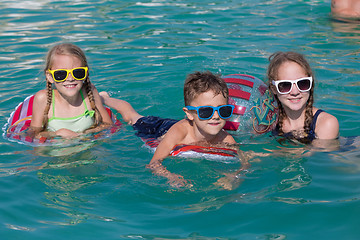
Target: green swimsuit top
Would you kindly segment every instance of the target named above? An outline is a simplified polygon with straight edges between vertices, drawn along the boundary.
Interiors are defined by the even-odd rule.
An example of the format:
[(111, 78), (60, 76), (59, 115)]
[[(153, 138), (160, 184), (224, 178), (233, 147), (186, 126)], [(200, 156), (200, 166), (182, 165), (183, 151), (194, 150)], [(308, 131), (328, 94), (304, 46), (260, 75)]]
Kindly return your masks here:
[(55, 102), (54, 89), (52, 92), (52, 97), (53, 113), (52, 117), (48, 120), (48, 125), (47, 130), (50, 131), (56, 131), (63, 128), (71, 130), (75, 132), (81, 132), (91, 127), (94, 123), (94, 116), (93, 118), (95, 111), (93, 110), (89, 111), (85, 102), (82, 91), (80, 91), (83, 102), (86, 109), (84, 113), (80, 115), (74, 117), (66, 118), (55, 117)]

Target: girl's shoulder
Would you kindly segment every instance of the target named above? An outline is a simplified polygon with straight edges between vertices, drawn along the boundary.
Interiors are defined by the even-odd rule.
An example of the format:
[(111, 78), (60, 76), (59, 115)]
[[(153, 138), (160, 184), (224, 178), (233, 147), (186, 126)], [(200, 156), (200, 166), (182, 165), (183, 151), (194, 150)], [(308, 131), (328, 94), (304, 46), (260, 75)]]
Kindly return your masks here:
[[(318, 123), (322, 123), (329, 122), (329, 123), (333, 122), (337, 122), (337, 118), (329, 113), (325, 111), (324, 110), (313, 107), (313, 114), (314, 116), (318, 111), (317, 124)], [(319, 112), (318, 112), (319, 110), (321, 111)]]
[(316, 124), (316, 135), (321, 139), (333, 139), (337, 137), (339, 132), (339, 124), (337, 118), (329, 113), (322, 111), (318, 116)]
[(46, 102), (48, 97), (47, 94), (47, 90), (44, 89), (39, 91), (34, 95), (34, 101), (39, 102)]
[(325, 126), (331, 127), (335, 125), (338, 125), (338, 122), (337, 118), (329, 113), (325, 112), (321, 112), (321, 114), (319, 114), (317, 123), (323, 125), (327, 125)]

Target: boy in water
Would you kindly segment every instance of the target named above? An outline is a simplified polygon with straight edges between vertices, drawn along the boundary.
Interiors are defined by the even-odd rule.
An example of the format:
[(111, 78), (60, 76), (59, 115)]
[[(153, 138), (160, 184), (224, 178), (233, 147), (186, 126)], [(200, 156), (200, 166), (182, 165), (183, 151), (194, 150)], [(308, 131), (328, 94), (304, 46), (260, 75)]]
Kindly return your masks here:
[[(122, 100), (111, 98), (105, 93), (100, 93), (105, 104), (112, 108), (116, 109), (129, 124), (133, 125), (134, 129), (138, 131), (137, 135), (151, 137), (162, 137), (162, 140), (158, 146), (150, 162), (147, 167), (151, 169), (154, 174), (165, 177), (169, 180), (170, 185), (180, 187), (187, 185), (187, 181), (180, 175), (172, 173), (162, 165), (162, 161), (168, 156), (175, 146), (181, 144), (190, 145), (195, 143), (205, 145), (231, 145), (236, 143), (233, 137), (223, 129), (226, 120), (232, 116), (234, 106), (228, 104), (228, 89), (226, 84), (221, 77), (210, 72), (196, 72), (188, 75), (185, 81), (184, 88), (184, 94), (185, 106), (183, 110), (188, 118), (179, 121), (170, 119), (164, 119), (152, 116), (146, 117), (140, 115), (126, 102)], [(224, 186), (230, 184), (233, 179), (219, 179), (218, 184)]]

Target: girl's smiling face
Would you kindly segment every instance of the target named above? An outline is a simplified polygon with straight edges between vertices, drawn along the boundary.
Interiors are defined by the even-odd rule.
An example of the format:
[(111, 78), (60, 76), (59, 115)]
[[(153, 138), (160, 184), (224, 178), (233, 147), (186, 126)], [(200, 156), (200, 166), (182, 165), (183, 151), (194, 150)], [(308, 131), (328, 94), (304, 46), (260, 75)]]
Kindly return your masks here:
[[(292, 111), (296, 111), (303, 110), (305, 107), (310, 95), (310, 91), (304, 92), (300, 92), (296, 85), (292, 87), (291, 93), (286, 94), (282, 94), (278, 93), (275, 87), (272, 88), (273, 93), (277, 96), (279, 100), (282, 104), (285, 109)], [(297, 63), (290, 61), (288, 61), (281, 64), (278, 70), (277, 80), (294, 80), (299, 79), (304, 77), (308, 77), (305, 70)]]
[[(48, 71), (46, 74), (46, 79), (52, 83), (55, 83), (55, 85), (57, 89), (61, 94), (69, 96), (72, 96), (79, 93), (83, 85), (83, 81), (79, 81), (74, 79), (70, 72), (65, 81), (60, 83), (54, 81), (52, 76)], [(55, 54), (53, 63), (51, 67), (51, 70), (62, 69), (71, 69), (79, 67), (82, 67), (82, 63), (80, 59), (74, 56), (68, 55), (56, 55)]]

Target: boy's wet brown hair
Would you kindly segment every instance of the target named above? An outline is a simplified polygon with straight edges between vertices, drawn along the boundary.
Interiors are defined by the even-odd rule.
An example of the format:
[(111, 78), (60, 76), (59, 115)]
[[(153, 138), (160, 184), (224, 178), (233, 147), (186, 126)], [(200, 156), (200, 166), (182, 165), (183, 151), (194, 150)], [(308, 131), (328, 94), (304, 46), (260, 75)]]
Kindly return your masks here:
[(227, 101), (229, 92), (228, 88), (224, 80), (220, 76), (219, 74), (213, 74), (212, 72), (208, 71), (201, 72), (197, 71), (188, 75), (185, 81), (184, 88), (184, 98), (185, 106), (189, 106), (196, 97), (202, 93), (210, 91), (213, 91), (215, 95), (222, 94)]

